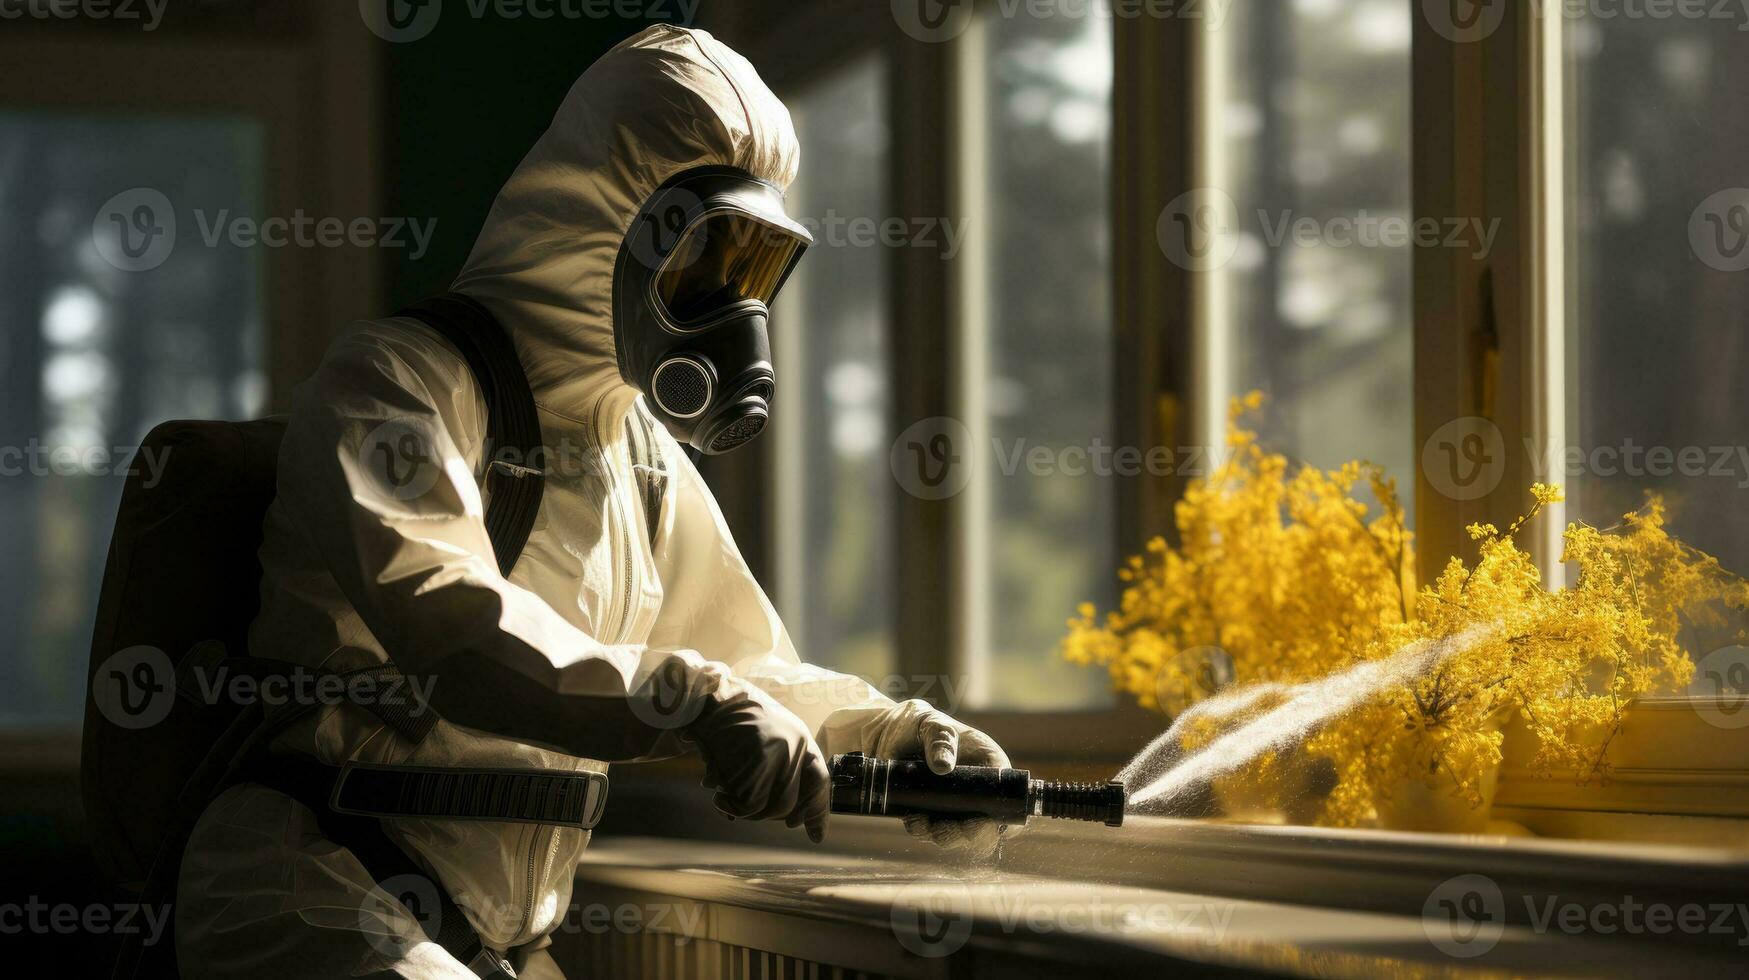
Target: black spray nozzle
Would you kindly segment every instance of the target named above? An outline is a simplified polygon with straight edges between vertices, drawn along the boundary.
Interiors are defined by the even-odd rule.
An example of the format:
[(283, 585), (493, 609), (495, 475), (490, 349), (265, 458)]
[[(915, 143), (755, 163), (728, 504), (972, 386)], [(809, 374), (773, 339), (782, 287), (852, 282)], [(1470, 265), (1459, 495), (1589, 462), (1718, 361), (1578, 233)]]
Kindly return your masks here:
[(1032, 816), (1100, 822), (1115, 827), (1122, 824), (1128, 795), (1121, 783), (1090, 784), (1034, 780), (1027, 770), (961, 766), (946, 774), (935, 774), (924, 761), (873, 759), (857, 753), (835, 756), (830, 763), (832, 781), (831, 808), (834, 813), (901, 817), (913, 814), (937, 816), (989, 817), (1007, 825), (1025, 825)]

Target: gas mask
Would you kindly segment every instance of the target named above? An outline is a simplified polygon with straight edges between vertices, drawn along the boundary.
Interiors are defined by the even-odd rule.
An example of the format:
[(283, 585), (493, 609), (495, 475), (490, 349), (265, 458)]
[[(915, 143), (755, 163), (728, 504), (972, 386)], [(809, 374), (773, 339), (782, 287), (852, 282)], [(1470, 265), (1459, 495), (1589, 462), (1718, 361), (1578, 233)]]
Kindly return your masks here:
[(681, 172), (653, 193), (633, 220), (616, 261), (613, 301), (619, 371), (626, 382), (646, 395), (649, 408), (677, 440), (711, 456), (731, 451), (756, 437), (767, 424), (776, 383), (768, 333), (771, 303), (813, 239), (784, 212), (780, 190), (732, 167), (704, 167)]

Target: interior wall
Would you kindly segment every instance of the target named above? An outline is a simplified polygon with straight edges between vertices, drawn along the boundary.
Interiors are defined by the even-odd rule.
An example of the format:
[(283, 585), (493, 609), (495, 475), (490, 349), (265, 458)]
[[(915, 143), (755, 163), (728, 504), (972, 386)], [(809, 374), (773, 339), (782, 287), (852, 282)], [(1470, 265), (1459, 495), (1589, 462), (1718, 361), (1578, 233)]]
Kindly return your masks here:
[(386, 46), (385, 69), (387, 180), (383, 195), (388, 214), (437, 220), (432, 246), (418, 261), (402, 250), (388, 256), (385, 272), (389, 308), (395, 309), (447, 288), (465, 260), (496, 193), (544, 129), (572, 84), (592, 62), (621, 40), (649, 26), (652, 21), (616, 19), (473, 19), (452, 16), (443, 18), (429, 35), (415, 43)]

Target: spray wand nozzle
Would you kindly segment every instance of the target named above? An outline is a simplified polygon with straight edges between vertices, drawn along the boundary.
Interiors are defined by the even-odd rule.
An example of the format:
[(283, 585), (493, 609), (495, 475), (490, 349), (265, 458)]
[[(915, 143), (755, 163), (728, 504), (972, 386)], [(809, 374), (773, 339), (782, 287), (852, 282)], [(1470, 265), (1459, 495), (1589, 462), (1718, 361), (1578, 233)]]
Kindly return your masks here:
[(987, 817), (1008, 825), (1021, 826), (1034, 816), (1100, 822), (1115, 827), (1122, 825), (1128, 795), (1122, 783), (1090, 784), (1035, 780), (1027, 770), (961, 766), (946, 774), (937, 774), (923, 761), (877, 759), (851, 752), (831, 759), (831, 809), (833, 813), (901, 817), (913, 814), (937, 816)]

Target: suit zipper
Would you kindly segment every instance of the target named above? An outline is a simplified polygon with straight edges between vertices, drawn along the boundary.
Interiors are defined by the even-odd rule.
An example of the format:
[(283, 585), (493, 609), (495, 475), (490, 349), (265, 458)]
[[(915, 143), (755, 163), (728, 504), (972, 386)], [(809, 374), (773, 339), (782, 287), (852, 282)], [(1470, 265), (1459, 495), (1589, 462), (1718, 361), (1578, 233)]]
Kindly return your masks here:
[(513, 937), (520, 940), (531, 924), (532, 916), (536, 901), (535, 892), (537, 885), (538, 871), (537, 867), (538, 857), (538, 842), (541, 828), (536, 826), (531, 828), (531, 837), (526, 866), (525, 899), (522, 918)]
[[(538, 825), (533, 828), (533, 838), (530, 842), (526, 872), (525, 900), (521, 922), (514, 935), (515, 942), (510, 946), (518, 946), (531, 941), (534, 937), (528, 935), (537, 901), (537, 887), (541, 877), (540, 870), (543, 863), (550, 869), (558, 848), (558, 828)], [(538, 845), (543, 832), (546, 840), (544, 863)]]
[(633, 608), (636, 589), (634, 579), (635, 571), (633, 526), (627, 513), (622, 494), (616, 490), (615, 496), (619, 504), (621, 519), (621, 542), (623, 554), (622, 569), (623, 590), (621, 618), (615, 643), (624, 643), (631, 633)]
[(613, 547), (619, 559), (619, 589), (618, 602), (609, 606), (614, 615), (611, 630), (604, 626), (600, 640), (609, 645), (621, 644), (630, 633), (632, 609), (635, 592), (633, 581), (635, 570), (629, 521), (618, 491), (618, 465), (610, 462), (610, 477), (613, 481), (611, 513), (614, 519)]
[[(626, 466), (622, 467), (619, 459), (611, 458), (604, 452), (610, 473), (610, 494), (618, 525), (615, 544), (620, 550), (621, 593), (617, 621), (602, 639), (613, 644), (623, 643), (631, 632), (633, 607), (636, 591), (634, 580), (635, 566), (632, 524), (627, 513), (620, 484), (630, 473), (629, 430), (622, 441), (626, 446)], [(611, 444), (601, 433), (602, 424), (599, 406), (607, 400), (604, 394), (594, 414), (597, 439), (604, 449)]]

